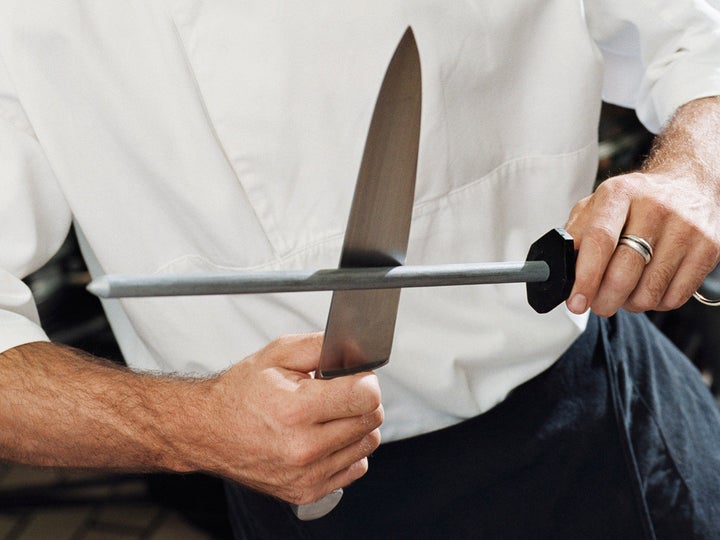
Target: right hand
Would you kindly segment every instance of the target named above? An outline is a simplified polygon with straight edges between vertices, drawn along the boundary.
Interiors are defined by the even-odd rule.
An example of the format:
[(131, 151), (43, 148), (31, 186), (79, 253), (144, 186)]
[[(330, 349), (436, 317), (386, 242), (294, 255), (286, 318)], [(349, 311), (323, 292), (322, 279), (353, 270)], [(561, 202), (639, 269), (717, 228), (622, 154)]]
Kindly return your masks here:
[(368, 466), (367, 456), (380, 445), (379, 425), (384, 421), (378, 377), (369, 372), (326, 380), (314, 379), (310, 373), (317, 369), (323, 336), (321, 333), (280, 337), (212, 381), (210, 414), (214, 417), (206, 419), (214, 427), (197, 435), (206, 450), (204, 470), (213, 473), (294, 504), (305, 504), (316, 501), (333, 490), (347, 485), (365, 474)]

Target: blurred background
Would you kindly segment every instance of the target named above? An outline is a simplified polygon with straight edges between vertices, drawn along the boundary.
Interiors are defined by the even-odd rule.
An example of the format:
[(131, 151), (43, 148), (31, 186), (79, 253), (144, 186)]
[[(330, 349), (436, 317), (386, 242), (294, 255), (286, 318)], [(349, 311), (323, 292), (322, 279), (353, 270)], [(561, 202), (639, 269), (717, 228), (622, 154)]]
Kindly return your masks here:
[[(119, 539), (221, 539), (230, 537), (222, 484), (220, 480), (200, 475), (123, 475), (44, 470), (0, 463), (0, 537), (7, 540), (44, 538), (82, 540)], [(72, 232), (60, 252), (44, 267), (26, 279), (35, 296), (43, 323), (51, 339), (124, 363), (97, 299), (84, 291), (89, 278)], [(652, 321), (676, 343), (696, 365), (715, 395), (720, 395), (720, 336), (717, 331), (720, 312), (691, 299), (685, 306), (673, 312), (648, 314)], [(598, 170), (598, 183), (608, 177), (637, 167), (649, 150), (652, 137), (637, 121), (633, 111), (605, 105), (600, 126), (600, 158)], [(706, 283), (707, 297), (720, 298), (720, 276), (713, 273)]]

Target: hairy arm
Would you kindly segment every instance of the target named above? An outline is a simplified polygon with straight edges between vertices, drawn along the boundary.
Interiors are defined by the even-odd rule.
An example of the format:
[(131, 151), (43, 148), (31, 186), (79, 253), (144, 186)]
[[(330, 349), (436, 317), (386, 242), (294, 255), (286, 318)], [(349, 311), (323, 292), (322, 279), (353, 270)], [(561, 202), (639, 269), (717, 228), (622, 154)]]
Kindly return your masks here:
[(376, 376), (368, 373), (329, 381), (315, 380), (308, 374), (316, 366), (322, 336), (316, 335), (282, 337), (221, 375), (206, 379), (192, 379), (140, 374), (63, 346), (39, 342), (20, 346), (0, 354), (0, 459), (36, 465), (132, 471), (204, 472), (221, 476), (295, 503), (307, 503), (362, 476), (367, 468), (366, 456), (379, 445), (378, 427), (383, 418)]
[[(601, 316), (610, 316), (621, 308), (631, 311), (670, 310), (681, 306), (701, 284), (705, 276), (717, 265), (720, 258), (720, 113), (720, 96), (694, 100), (680, 108), (656, 141), (652, 153), (640, 171), (611, 178), (602, 183), (594, 194), (578, 202), (571, 213), (566, 229), (574, 236), (579, 251), (576, 269), (576, 281), (567, 306), (578, 314), (589, 308)], [(654, 249), (653, 260), (646, 266), (641, 256), (629, 248), (617, 245), (620, 234), (631, 234), (646, 239)]]
[[(188, 404), (184, 397), (190, 394), (197, 403), (207, 392), (207, 381), (176, 380), (133, 374), (107, 361), (92, 357), (78, 350), (38, 341), (15, 348), (3, 353), (0, 380), (0, 426), (0, 450), (2, 458), (23, 463), (50, 466), (73, 466), (115, 469), (151, 469), (182, 470), (188, 466), (175, 458), (173, 449), (168, 447), (172, 432), (182, 430), (184, 415), (180, 413)], [(107, 447), (116, 447), (116, 453), (107, 452)]]

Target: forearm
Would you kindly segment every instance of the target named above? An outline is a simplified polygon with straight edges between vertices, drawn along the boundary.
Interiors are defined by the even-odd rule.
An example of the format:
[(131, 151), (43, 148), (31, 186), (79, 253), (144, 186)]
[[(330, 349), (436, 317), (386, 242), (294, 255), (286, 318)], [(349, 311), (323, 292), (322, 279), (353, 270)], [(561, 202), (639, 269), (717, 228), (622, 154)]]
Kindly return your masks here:
[(685, 105), (678, 110), (662, 133), (655, 140), (651, 154), (642, 167), (643, 172), (674, 175), (681, 174), (694, 177), (698, 183), (698, 187), (710, 196), (717, 197), (720, 190), (720, 97), (716, 96), (695, 100)]
[(317, 368), (322, 334), (282, 337), (219, 375), (206, 379), (188, 379), (138, 374), (91, 357), (79, 351), (47, 343), (30, 343), (0, 354), (0, 459), (37, 465), (133, 471), (203, 472), (227, 478), (295, 503), (309, 503), (363, 475), (367, 467), (367, 457), (381, 442), (378, 428), (383, 418), (379, 387), (375, 375), (364, 373), (328, 380), (316, 380), (309, 373)]
[(184, 432), (192, 422), (190, 415), (199, 410), (206, 382), (141, 375), (69, 348), (38, 341), (6, 351), (0, 359), (0, 459), (35, 465), (141, 471), (161, 470), (182, 471), (189, 469), (183, 450)]

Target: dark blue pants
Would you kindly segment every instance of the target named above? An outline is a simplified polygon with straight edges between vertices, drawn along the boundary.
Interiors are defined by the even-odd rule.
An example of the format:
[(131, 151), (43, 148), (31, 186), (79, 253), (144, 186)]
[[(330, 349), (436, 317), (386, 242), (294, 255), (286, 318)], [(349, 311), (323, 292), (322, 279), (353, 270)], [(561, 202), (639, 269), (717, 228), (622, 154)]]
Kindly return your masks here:
[(551, 368), (515, 390), (505, 401), (487, 413), (447, 429), (381, 446), (371, 457), (369, 473), (346, 489), (342, 503), (324, 519), (304, 523), (297, 520), (286, 504), (236, 486), (227, 486), (232, 520), (237, 538), (428, 539), (627, 539), (642, 538), (693, 539), (720, 538), (720, 413), (694, 367), (642, 316), (621, 313), (610, 319), (591, 317), (587, 330)]

